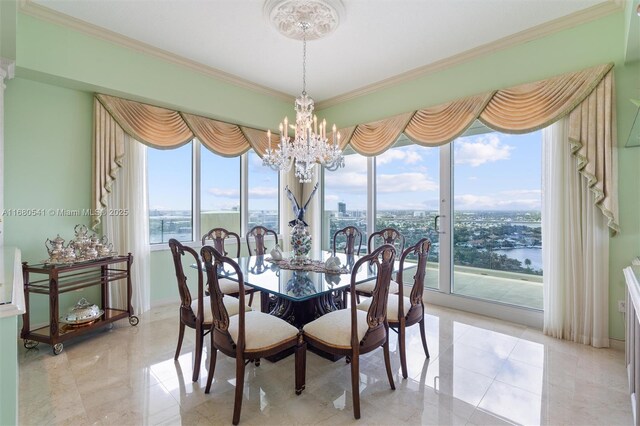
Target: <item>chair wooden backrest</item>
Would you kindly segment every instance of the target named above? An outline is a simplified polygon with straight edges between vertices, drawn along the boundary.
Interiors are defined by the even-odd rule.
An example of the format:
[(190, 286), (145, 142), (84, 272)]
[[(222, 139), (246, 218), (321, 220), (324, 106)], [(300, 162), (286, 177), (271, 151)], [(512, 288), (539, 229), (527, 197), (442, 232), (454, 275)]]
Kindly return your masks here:
[(213, 243), (213, 247), (225, 256), (229, 254), (225, 249), (225, 241), (230, 238), (234, 238), (236, 243), (237, 251), (234, 257), (240, 257), (240, 238), (238, 234), (223, 228), (213, 228), (202, 237), (202, 246), (205, 246), (207, 240), (211, 240)]
[(398, 313), (399, 317), (404, 317), (407, 313), (404, 312), (403, 296), (403, 279), (405, 262), (408, 256), (417, 257), (416, 273), (413, 277), (414, 281), (409, 297), (411, 305), (410, 312), (415, 306), (423, 304), (423, 295), (427, 261), (431, 246), (431, 241), (427, 238), (422, 238), (418, 243), (406, 249), (402, 254), (400, 260), (397, 278), (399, 284), (399, 304)]
[[(201, 254), (204, 264), (207, 276), (207, 284), (210, 295), (211, 309), (213, 317), (213, 328), (214, 338), (222, 347), (218, 348), (229, 355), (229, 352), (234, 351), (241, 358), (244, 351), (245, 343), (245, 292), (243, 274), (238, 264), (230, 258), (222, 254), (216, 249), (210, 246), (204, 246), (201, 250)], [(217, 271), (224, 269), (228, 264), (235, 273), (235, 277), (238, 281), (239, 293), (238, 297), (239, 301), (239, 310), (238, 314), (239, 328), (237, 341), (233, 340), (229, 332), (229, 316), (223, 302), (224, 295), (221, 290), (219, 284), (219, 279)]]
[(376, 239), (381, 239), (383, 244), (388, 244), (393, 245), (396, 249), (398, 254), (404, 251), (405, 242), (405, 238), (400, 232), (393, 228), (386, 228), (379, 231), (371, 233), (368, 239), (367, 246), (369, 254), (370, 252), (371, 254), (376, 247)]
[[(181, 303), (180, 310), (181, 320), (186, 323), (192, 324), (198, 321), (203, 321), (204, 316), (203, 295), (203, 286), (202, 265), (199, 257), (196, 251), (189, 247), (182, 244), (177, 240), (172, 238), (168, 241), (174, 264)], [(198, 312), (194, 313), (191, 307), (192, 299), (191, 293), (187, 284), (187, 278), (184, 272), (182, 260), (186, 253), (190, 254), (193, 258), (197, 266), (198, 276)]]
[[(356, 348), (365, 343), (368, 337), (376, 331), (385, 326), (386, 321), (387, 305), (390, 284), (396, 250), (391, 244), (384, 244), (376, 249), (371, 253), (360, 258), (355, 264), (352, 270), (350, 286), (351, 308), (351, 347)], [(357, 313), (356, 290), (357, 273), (359, 268), (362, 266), (369, 268), (377, 268), (377, 274), (376, 283), (373, 290), (371, 303), (367, 312), (367, 319), (368, 329), (361, 342), (358, 340), (357, 325)]]
[[(337, 239), (340, 235), (344, 235), (346, 239), (345, 254), (350, 255), (359, 254), (362, 244), (362, 232), (357, 228), (353, 226), (348, 226), (340, 230), (336, 231), (333, 237), (333, 254), (336, 255), (336, 249)], [(355, 252), (355, 242), (358, 238), (358, 248)]]
[[(264, 255), (266, 252), (266, 248), (264, 243), (264, 239), (266, 235), (272, 234), (275, 238), (275, 244), (278, 244), (278, 237), (276, 232), (261, 225), (257, 225), (247, 232), (246, 236), (246, 240), (248, 251), (250, 256), (257, 255)], [(255, 243), (255, 253), (251, 249), (250, 238), (253, 238)]]

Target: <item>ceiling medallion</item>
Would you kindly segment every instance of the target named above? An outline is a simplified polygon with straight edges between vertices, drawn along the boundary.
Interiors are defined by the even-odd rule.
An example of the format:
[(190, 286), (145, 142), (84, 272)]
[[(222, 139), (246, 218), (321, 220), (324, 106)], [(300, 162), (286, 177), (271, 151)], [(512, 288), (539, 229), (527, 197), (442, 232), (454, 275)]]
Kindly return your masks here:
[[(305, 36), (307, 40), (312, 40), (324, 37), (335, 30), (340, 22), (344, 15), (344, 6), (340, 0), (269, 0), (265, 3), (264, 12), (265, 18), (281, 33), (287, 37), (301, 41)], [(301, 21), (308, 25), (304, 31), (300, 25)]]

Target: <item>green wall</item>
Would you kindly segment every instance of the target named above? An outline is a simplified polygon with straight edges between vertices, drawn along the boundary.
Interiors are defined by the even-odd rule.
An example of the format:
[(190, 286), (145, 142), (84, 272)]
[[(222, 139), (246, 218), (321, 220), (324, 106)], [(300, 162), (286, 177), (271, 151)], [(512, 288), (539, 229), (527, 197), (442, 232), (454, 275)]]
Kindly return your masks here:
[(617, 300), (624, 300), (625, 290), (622, 268), (629, 265), (633, 257), (640, 255), (640, 218), (637, 213), (640, 206), (640, 149), (624, 148), (635, 112), (628, 98), (640, 96), (640, 63), (623, 64), (625, 43), (623, 11), (522, 45), (493, 53), (471, 61), (437, 72), (324, 109), (319, 113), (330, 122), (337, 122), (341, 126), (364, 123), (419, 108), (436, 105), (459, 98), (549, 77), (604, 63), (615, 62), (618, 124), (619, 192), (621, 234), (610, 240), (610, 337), (624, 340), (624, 324), (622, 314), (617, 311)]
[(17, 317), (13, 316), (14, 317), (0, 318), (0, 421), (0, 426), (7, 426), (14, 425), (17, 417), (17, 379), (18, 375), (17, 354), (17, 345), (15, 344), (17, 333)]
[(47, 22), (19, 13), (17, 33), (17, 75), (23, 76), (82, 90), (112, 94), (160, 105), (236, 123), (262, 128), (275, 128), (285, 114), (291, 115), (293, 100), (277, 100), (270, 96), (224, 82), (201, 73), (122, 46), (86, 35), (65, 27)]
[[(5, 209), (45, 209), (44, 215), (32, 217), (6, 216), (4, 241), (6, 245), (20, 247), (24, 261), (37, 264), (48, 257), (44, 243), (46, 238), (55, 238), (58, 233), (67, 241), (74, 237), (73, 230), (76, 224), (89, 225), (89, 217), (75, 217), (49, 212), (48, 209), (88, 209), (91, 201), (92, 139), (92, 122), (93, 100), (91, 94), (18, 78), (8, 81), (5, 96)], [(33, 295), (31, 307), (31, 323), (36, 324), (46, 322), (48, 317), (48, 301), (45, 295)], [(97, 288), (85, 293), (68, 292), (60, 298), (62, 313), (84, 294), (98, 300)]]

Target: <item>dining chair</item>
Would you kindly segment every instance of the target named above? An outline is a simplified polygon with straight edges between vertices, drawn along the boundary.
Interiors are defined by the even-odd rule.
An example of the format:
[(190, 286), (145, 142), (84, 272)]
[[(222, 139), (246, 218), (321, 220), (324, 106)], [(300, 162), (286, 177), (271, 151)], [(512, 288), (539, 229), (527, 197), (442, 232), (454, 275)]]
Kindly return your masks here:
[(306, 344), (301, 333), (296, 327), (277, 317), (257, 311), (246, 312), (244, 308), (245, 293), (240, 290), (238, 315), (231, 316), (224, 304), (224, 295), (221, 290), (217, 272), (219, 268), (227, 266), (235, 271), (240, 289), (243, 290), (244, 284), (242, 271), (237, 263), (210, 246), (204, 246), (201, 250), (207, 276), (207, 283), (211, 295), (210, 299), (213, 322), (210, 335), (211, 343), (210, 365), (205, 393), (210, 392), (215, 370), (217, 351), (236, 359), (235, 399), (232, 423), (237, 426), (240, 417), (243, 394), (245, 365), (260, 358), (275, 355), (290, 349), (295, 349), (295, 392), (297, 396), (305, 389), (304, 374), (306, 358)]
[[(266, 254), (266, 247), (264, 242), (264, 238), (270, 234), (274, 236), (276, 246), (278, 243), (278, 237), (276, 232), (261, 225), (257, 225), (247, 232), (246, 236), (246, 240), (249, 256), (258, 255), (262, 255)], [(255, 249), (252, 253), (251, 244), (251, 239), (253, 239), (255, 247)]]
[[(352, 226), (348, 226), (335, 232), (333, 238), (333, 254), (335, 255), (337, 251), (337, 239), (343, 235), (346, 240), (345, 244), (344, 253), (347, 255), (359, 255), (361, 249), (363, 236), (361, 231), (356, 227)], [(358, 248), (356, 252), (355, 248), (355, 244), (356, 238), (358, 241)]]
[[(399, 293), (388, 295), (387, 314), (389, 326), (398, 332), (398, 343), (403, 377), (408, 378), (406, 356), (406, 328), (419, 323), (423, 348), (426, 358), (430, 357), (426, 340), (423, 295), (427, 261), (431, 246), (429, 238), (423, 238), (414, 245), (408, 248), (402, 253), (399, 264), (398, 282), (402, 284), (405, 271), (405, 265), (408, 257), (415, 258), (416, 262), (415, 266), (416, 270), (413, 280), (413, 285), (409, 297), (404, 296), (403, 284), (399, 286)], [(372, 302), (370, 298), (357, 305), (357, 309), (367, 312)]]
[[(200, 258), (195, 250), (182, 244), (177, 239), (169, 239), (169, 245), (174, 264), (181, 303), (179, 311), (179, 335), (174, 360), (178, 359), (180, 353), (186, 326), (196, 330), (196, 347), (192, 381), (197, 381), (199, 376), (204, 336), (211, 330), (212, 318), (209, 297), (204, 295), (202, 265)], [(183, 267), (183, 258), (188, 254), (193, 258), (188, 261), (197, 264), (197, 298), (194, 300), (189, 289)], [(222, 300), (230, 316), (239, 313), (239, 299), (232, 297), (227, 297)]]
[[(331, 354), (350, 357), (352, 390), (354, 415), (355, 419), (360, 419), (360, 393), (359, 356), (382, 346), (387, 375), (391, 389), (396, 390), (391, 370), (389, 350), (387, 312), (387, 303), (389, 292), (389, 288), (395, 255), (395, 250), (393, 246), (385, 244), (375, 250), (370, 254), (364, 256), (355, 263), (351, 276), (350, 289), (351, 305), (350, 309), (341, 309), (328, 313), (305, 325), (303, 329), (305, 341), (311, 346)], [(359, 267), (377, 268), (377, 275), (369, 308), (366, 312), (356, 308), (355, 293), (357, 274)]]
[[(405, 241), (405, 237), (400, 232), (393, 228), (386, 228), (379, 231), (370, 233), (367, 243), (368, 252), (372, 253), (378, 244), (388, 244), (393, 245), (396, 249), (397, 253), (401, 253), (404, 251)], [(358, 285), (356, 288), (356, 299), (359, 304), (360, 302), (360, 296), (370, 297), (373, 289), (374, 283), (372, 280)], [(390, 294), (397, 294), (399, 290), (399, 287), (396, 276), (396, 280), (392, 279), (390, 285)]]
[[(225, 256), (229, 254), (226, 250), (225, 246), (226, 240), (235, 240), (236, 249), (235, 253), (232, 253), (232, 257), (239, 258), (241, 250), (240, 239), (239, 235), (236, 233), (223, 228), (214, 228), (204, 234), (201, 240), (203, 246), (205, 246), (208, 240), (213, 242), (213, 247)], [(223, 277), (220, 281), (220, 286), (223, 293), (231, 296), (238, 297), (239, 293), (238, 282)], [(249, 286), (245, 286), (245, 291), (250, 294), (249, 305), (250, 307), (253, 301), (253, 297), (256, 290)]]

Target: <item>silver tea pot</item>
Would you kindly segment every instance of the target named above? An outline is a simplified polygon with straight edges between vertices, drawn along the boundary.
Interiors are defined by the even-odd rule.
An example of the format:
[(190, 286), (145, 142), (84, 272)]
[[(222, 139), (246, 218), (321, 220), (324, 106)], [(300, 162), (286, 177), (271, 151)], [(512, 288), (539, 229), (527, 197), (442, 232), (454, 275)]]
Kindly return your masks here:
[(45, 242), (45, 246), (49, 255), (50, 259), (55, 260), (59, 259), (63, 255), (64, 245), (65, 240), (58, 234), (56, 238), (52, 240), (48, 239)]

